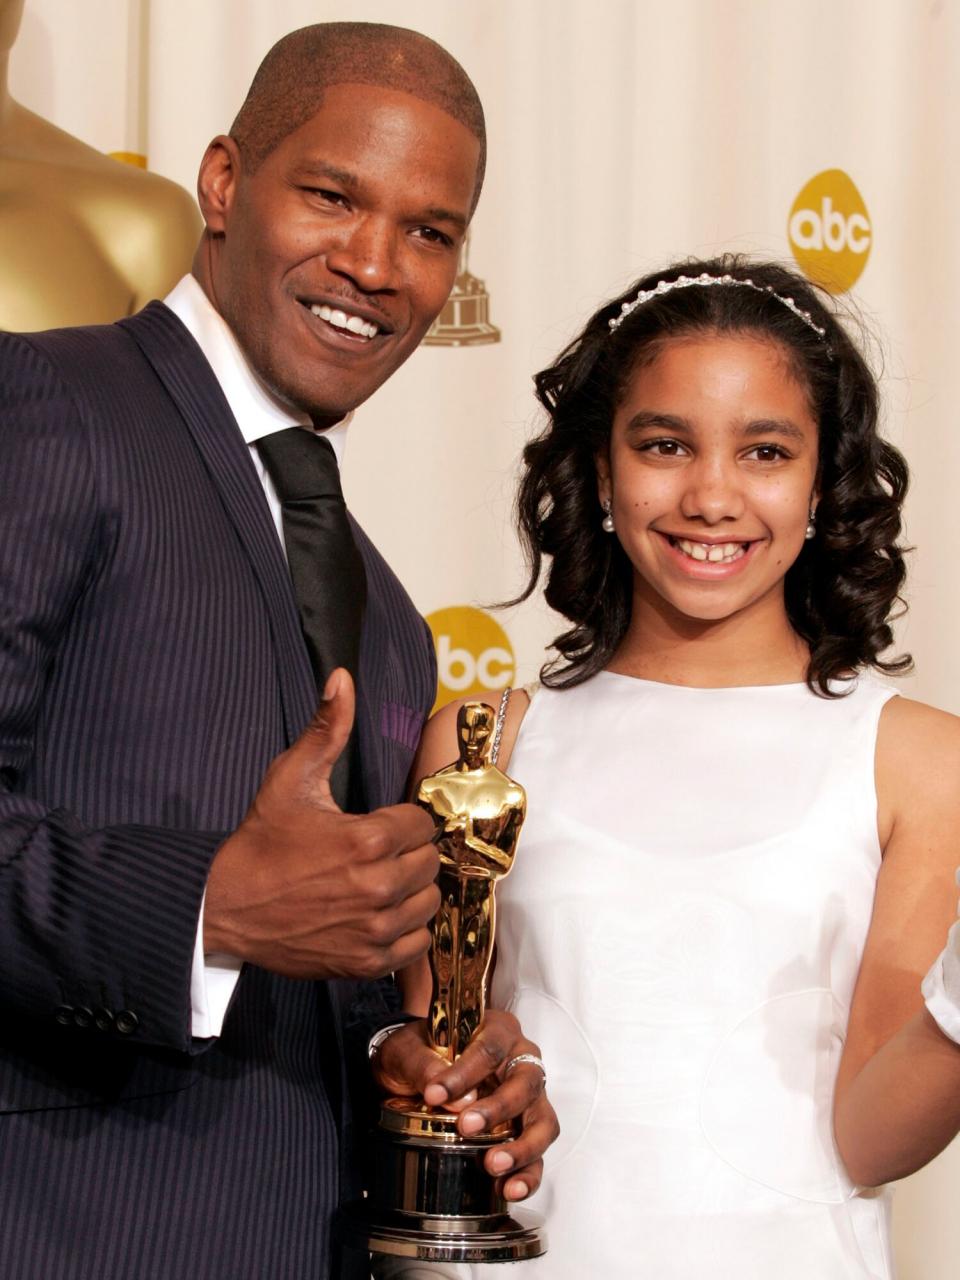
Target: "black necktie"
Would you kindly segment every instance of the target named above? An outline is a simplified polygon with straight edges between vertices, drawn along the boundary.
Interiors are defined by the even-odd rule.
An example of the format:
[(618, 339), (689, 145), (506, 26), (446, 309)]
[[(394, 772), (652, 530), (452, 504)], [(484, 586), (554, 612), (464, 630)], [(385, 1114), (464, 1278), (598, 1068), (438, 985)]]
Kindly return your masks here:
[[(280, 501), (284, 542), (303, 632), (319, 691), (334, 668), (344, 666), (357, 682), (360, 638), (366, 595), (366, 573), (347, 518), (336, 457), (329, 442), (308, 429), (293, 427), (257, 440), (257, 447)], [(335, 769), (331, 782), (334, 798), (344, 807), (354, 799), (349, 781), (357, 782), (357, 770), (350, 767), (350, 757), (356, 754), (353, 739)]]

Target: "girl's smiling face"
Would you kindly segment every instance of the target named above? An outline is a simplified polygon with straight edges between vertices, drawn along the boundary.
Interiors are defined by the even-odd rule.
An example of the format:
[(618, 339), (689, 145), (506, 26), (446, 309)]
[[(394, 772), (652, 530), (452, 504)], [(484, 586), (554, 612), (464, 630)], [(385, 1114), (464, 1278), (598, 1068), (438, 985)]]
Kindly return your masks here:
[(597, 459), (600, 501), (610, 500), (617, 535), (634, 568), (634, 619), (649, 605), (662, 614), (664, 605), (691, 620), (714, 622), (760, 607), (783, 610), (784, 577), (802, 549), (811, 509), (817, 504), (818, 432), (806, 388), (797, 381), (786, 351), (775, 341), (753, 333), (696, 335), (665, 340), (651, 361), (636, 370), (629, 380), (614, 416), (607, 455)]

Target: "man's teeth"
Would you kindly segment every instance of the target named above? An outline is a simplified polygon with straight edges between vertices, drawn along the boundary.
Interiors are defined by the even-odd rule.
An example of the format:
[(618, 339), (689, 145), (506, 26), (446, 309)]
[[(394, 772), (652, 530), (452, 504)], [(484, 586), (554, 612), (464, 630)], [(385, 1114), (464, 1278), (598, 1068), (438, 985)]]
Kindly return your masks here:
[(368, 339), (375, 337), (379, 331), (378, 326), (355, 315), (349, 315), (343, 310), (331, 308), (324, 304), (314, 304), (309, 308), (314, 315), (337, 328), (344, 329), (352, 333)]
[(738, 559), (745, 554), (747, 544), (741, 543), (709, 544), (698, 542), (693, 542), (683, 539), (675, 539), (674, 544), (685, 554), (698, 561), (704, 561), (713, 563), (728, 562)]

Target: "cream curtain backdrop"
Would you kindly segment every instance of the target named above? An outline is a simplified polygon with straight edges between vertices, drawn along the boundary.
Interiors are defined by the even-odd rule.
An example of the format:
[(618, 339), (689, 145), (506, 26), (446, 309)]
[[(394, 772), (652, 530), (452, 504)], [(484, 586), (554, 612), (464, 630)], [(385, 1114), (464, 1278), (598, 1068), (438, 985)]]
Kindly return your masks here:
[[(552, 358), (596, 304), (640, 273), (677, 256), (735, 249), (790, 259), (787, 222), (798, 193), (819, 172), (840, 169), (853, 180), (865, 206), (871, 244), (853, 296), (881, 341), (888, 433), (908, 455), (914, 475), (907, 516), (913, 555), (909, 616), (899, 633), (918, 661), (907, 692), (960, 712), (960, 576), (957, 572), (956, 479), (960, 474), (960, 440), (952, 391), (960, 322), (960, 259), (958, 255), (960, 6), (947, 0), (495, 0), (406, 0), (270, 0), (27, 0), (23, 31), (11, 61), (11, 90), (27, 105), (103, 150), (146, 153), (151, 168), (191, 188), (205, 142), (228, 126), (262, 54), (279, 35), (307, 22), (344, 18), (400, 22), (434, 36), (461, 60), (476, 82), (488, 114), (491, 163), (470, 246), (470, 271), (484, 282), (499, 343), (425, 348), (357, 414), (348, 449), (345, 480), (351, 505), (402, 576), (423, 612), (503, 598), (521, 581), (509, 516), (518, 453), (537, 422), (529, 376)], [(897, 1213), (898, 1250), (903, 1280), (946, 1280), (956, 1274), (960, 1224), (947, 1207), (960, 1174), (960, 1154), (954, 1149), (899, 1190)], [(513, 646), (519, 681), (532, 678), (557, 621), (534, 603), (501, 617), (509, 652), (483, 656), (481, 638), (467, 657), (496, 683), (507, 675)]]

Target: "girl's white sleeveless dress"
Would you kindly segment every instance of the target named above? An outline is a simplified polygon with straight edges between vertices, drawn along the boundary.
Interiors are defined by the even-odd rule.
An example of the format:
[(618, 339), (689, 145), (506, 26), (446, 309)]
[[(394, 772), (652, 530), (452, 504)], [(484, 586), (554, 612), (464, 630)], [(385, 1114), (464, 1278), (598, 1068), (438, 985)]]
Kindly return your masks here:
[[(893, 692), (867, 675), (835, 701), (816, 697), (803, 685), (697, 690), (604, 673), (569, 691), (538, 690), (526, 715), (507, 770), (527, 789), (528, 815), (511, 875), (497, 889), (497, 958), (491, 1004), (512, 1009), (542, 1049), (563, 1134), (548, 1155), (543, 1188), (528, 1204), (547, 1219), (549, 1253), (506, 1272), (534, 1280), (888, 1280), (892, 1275), (887, 1192), (857, 1191), (842, 1168), (832, 1137), (830, 1104), (880, 865), (873, 761), (880, 711)], [(495, 1277), (497, 1268), (423, 1268), (407, 1263), (399, 1275)]]

